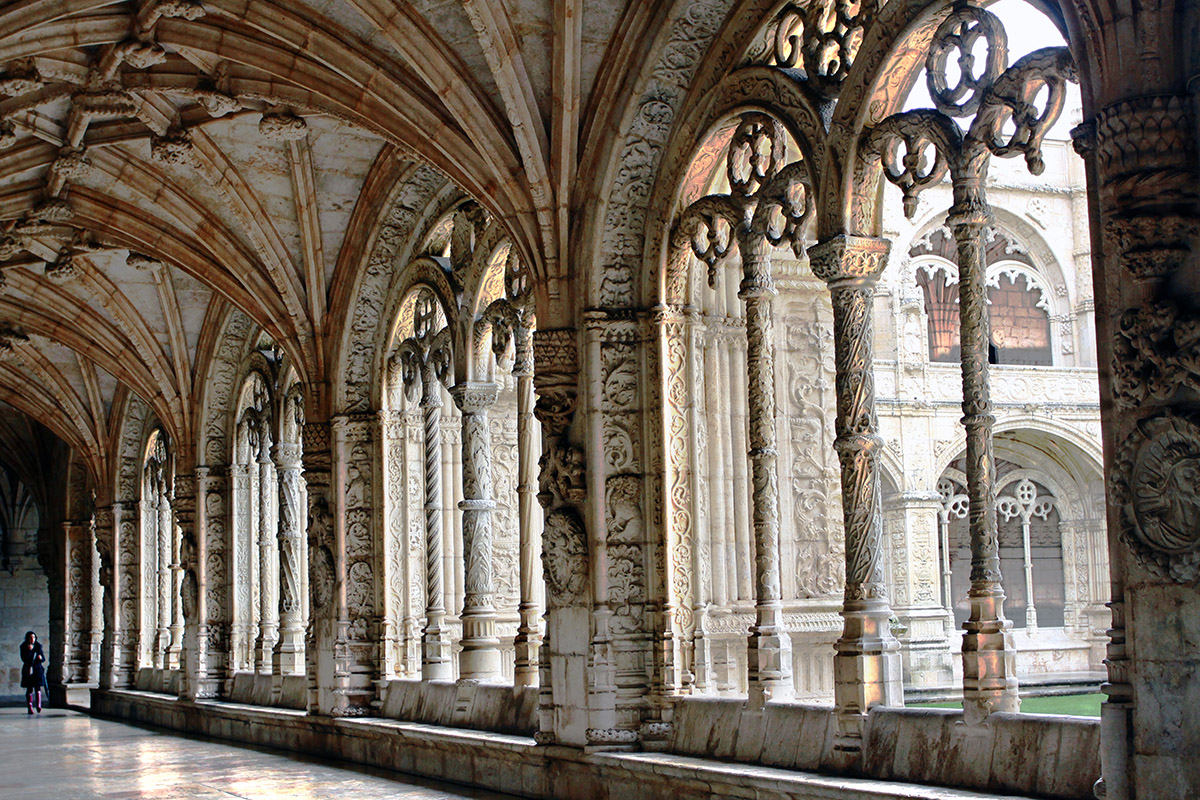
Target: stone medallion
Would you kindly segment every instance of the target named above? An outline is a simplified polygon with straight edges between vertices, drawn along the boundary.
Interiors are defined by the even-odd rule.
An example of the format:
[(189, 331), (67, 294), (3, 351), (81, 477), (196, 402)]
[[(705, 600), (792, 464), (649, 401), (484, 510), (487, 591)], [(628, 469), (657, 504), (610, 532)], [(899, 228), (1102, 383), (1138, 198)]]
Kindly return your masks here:
[(1114, 499), (1121, 509), (1121, 538), (1131, 549), (1138, 562), (1160, 576), (1182, 583), (1193, 583), (1200, 577), (1200, 427), (1184, 417), (1167, 414), (1144, 420), (1120, 448), (1113, 483)]

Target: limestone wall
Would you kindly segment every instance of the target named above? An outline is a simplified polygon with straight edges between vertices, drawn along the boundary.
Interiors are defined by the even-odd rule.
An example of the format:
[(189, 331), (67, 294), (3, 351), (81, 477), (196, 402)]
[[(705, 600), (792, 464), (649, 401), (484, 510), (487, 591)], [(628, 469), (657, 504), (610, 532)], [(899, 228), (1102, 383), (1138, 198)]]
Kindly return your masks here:
[[(20, 687), (20, 661), (18, 648), (27, 630), (34, 630), (46, 646), (48, 639), (49, 617), (49, 596), (46, 576), (36, 560), (36, 530), (15, 531), (11, 546), (10, 569), (0, 569), (0, 699), (23, 696), (24, 692)], [(47, 649), (48, 658), (54, 655)]]

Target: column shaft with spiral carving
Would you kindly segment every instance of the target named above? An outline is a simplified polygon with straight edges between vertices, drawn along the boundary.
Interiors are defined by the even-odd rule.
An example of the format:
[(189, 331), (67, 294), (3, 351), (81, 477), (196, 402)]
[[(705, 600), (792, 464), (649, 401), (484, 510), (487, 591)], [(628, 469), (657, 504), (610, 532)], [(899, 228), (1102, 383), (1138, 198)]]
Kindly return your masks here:
[(966, 471), (969, 506), (968, 520), (971, 551), (971, 585), (968, 592), (969, 612), (962, 645), (964, 714), (968, 723), (979, 723), (994, 711), (1018, 711), (1015, 650), (1010, 623), (1004, 616), (1004, 593), (1001, 583), (998, 531), (995, 502), (995, 467), (992, 438), (993, 419), (990, 392), (988, 352), (990, 340), (988, 317), (984, 233), (992, 219), (985, 203), (957, 203), (947, 219), (959, 250), (959, 302), (964, 424), (966, 431)]
[(301, 446), (294, 443), (281, 443), (274, 446), (273, 453), (278, 481), (279, 506), (278, 539), (279, 567), (280, 571), (278, 615), (279, 619), (279, 636), (273, 651), (272, 672), (276, 675), (289, 675), (304, 671), (304, 625), (301, 586), (302, 546), (301, 535), (303, 489), (302, 485)]
[(514, 375), (517, 383), (517, 414), (519, 562), (520, 599), (518, 608), (519, 624), (514, 643), (515, 655), (514, 682), (516, 686), (537, 686), (541, 635), (538, 619), (539, 608), (535, 598), (535, 582), (540, 579), (540, 537), (535, 534), (536, 473), (534, 469), (536, 462), (533, 451), (534, 421), (533, 363), (532, 330), (522, 323), (514, 329), (515, 345)]
[(445, 625), (445, 611), (443, 567), (441, 510), (443, 505), (440, 425), (442, 400), (437, 379), (431, 370), (425, 370), (422, 379), (422, 395), (420, 403), (423, 412), (424, 432), (426, 603), (425, 625), (422, 631), (422, 680), (451, 680), (453, 676), (449, 639)]
[(880, 448), (874, 391), (873, 298), (875, 284), (887, 261), (888, 241), (842, 234), (808, 249), (813, 273), (830, 287), (833, 307), (837, 413), (835, 446), (840, 461), (845, 539), (846, 581), (843, 608), (844, 631), (834, 647), (835, 706), (838, 714), (838, 749), (849, 752), (861, 749), (863, 723), (871, 705), (903, 705), (899, 644), (889, 630), (890, 610), (883, 567), (883, 538), (881, 508)]
[(258, 672), (268, 674), (272, 672), (273, 650), (278, 639), (279, 623), (278, 607), (279, 559), (277, 532), (275, 526), (275, 471), (270, 456), (269, 446), (265, 431), (259, 434), (262, 438), (258, 455), (259, 493), (257, 500), (259, 504), (259, 528), (257, 541), (259, 561), (259, 622), (255, 653), (255, 667)]
[(125, 633), (122, 626), (118, 578), (121, 556), (118, 544), (121, 517), (123, 513), (123, 505), (119, 502), (106, 506), (97, 506), (95, 513), (96, 547), (100, 562), (101, 612), (103, 634), (101, 640), (99, 686), (103, 689), (127, 686), (124, 680), (128, 671), (123, 664), (123, 651), (122, 644)]
[(747, 343), (747, 379), (749, 406), (749, 429), (755, 562), (755, 624), (749, 629), (748, 678), (751, 703), (759, 706), (769, 700), (788, 699), (793, 691), (791, 668), (791, 640), (783, 625), (780, 550), (780, 534), (775, 417), (772, 299), (776, 292), (771, 276), (769, 245), (763, 237), (752, 242), (743, 242), (742, 258), (744, 276), (738, 292), (746, 307)]
[(492, 497), (491, 444), (487, 411), (496, 400), (498, 389), (497, 384), (466, 382), (454, 386), (451, 392), (462, 418), (462, 476), (463, 498), (461, 502), (464, 563), (464, 605), (461, 617), (463, 627), (462, 648), (459, 659), (459, 675), (461, 680), (498, 680), (502, 678), (494, 601), (492, 521), (492, 513), (495, 503)]

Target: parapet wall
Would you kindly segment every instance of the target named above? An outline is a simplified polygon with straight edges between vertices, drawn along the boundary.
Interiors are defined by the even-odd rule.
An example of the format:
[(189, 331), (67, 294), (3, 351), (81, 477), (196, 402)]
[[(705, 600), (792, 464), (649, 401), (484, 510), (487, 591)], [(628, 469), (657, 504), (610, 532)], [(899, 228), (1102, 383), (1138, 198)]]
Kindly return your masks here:
[[(1029, 714), (994, 713), (985, 726), (967, 727), (959, 710), (879, 708), (870, 710), (865, 727), (862, 759), (854, 766), (854, 774), (891, 781), (982, 790), (1064, 800), (1093, 800), (1092, 787), (1100, 775), (1100, 720)], [(834, 751), (835, 718), (831, 708), (797, 704), (771, 704), (760, 710), (750, 710), (741, 698), (683, 698), (676, 704), (670, 752), (766, 766), (845, 775), (844, 759)]]

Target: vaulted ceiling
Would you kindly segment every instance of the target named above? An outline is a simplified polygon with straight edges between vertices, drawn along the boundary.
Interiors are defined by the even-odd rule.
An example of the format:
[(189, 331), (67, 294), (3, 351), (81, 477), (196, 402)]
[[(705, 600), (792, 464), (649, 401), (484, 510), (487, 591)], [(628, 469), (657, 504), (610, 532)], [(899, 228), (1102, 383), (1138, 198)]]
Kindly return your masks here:
[(563, 256), (567, 190), (577, 159), (580, 114), (623, 11), (618, 4), (516, 0), (276, 0), (146, 0), (140, 3), (87, 0), (17, 0), (0, 4), (0, 372), (0, 399), (43, 423), (86, 456), (97, 475), (107, 468), (116, 436), (114, 417), (132, 392), (146, 401), (176, 440), (186, 440), (197, 413), (199, 362), (229, 303), (241, 309), (287, 350), (310, 384), (325, 382), (331, 328), (330, 287), (362, 265), (382, 195), (405, 161), (421, 160), (435, 167), (505, 224), (534, 273), (553, 274)]

